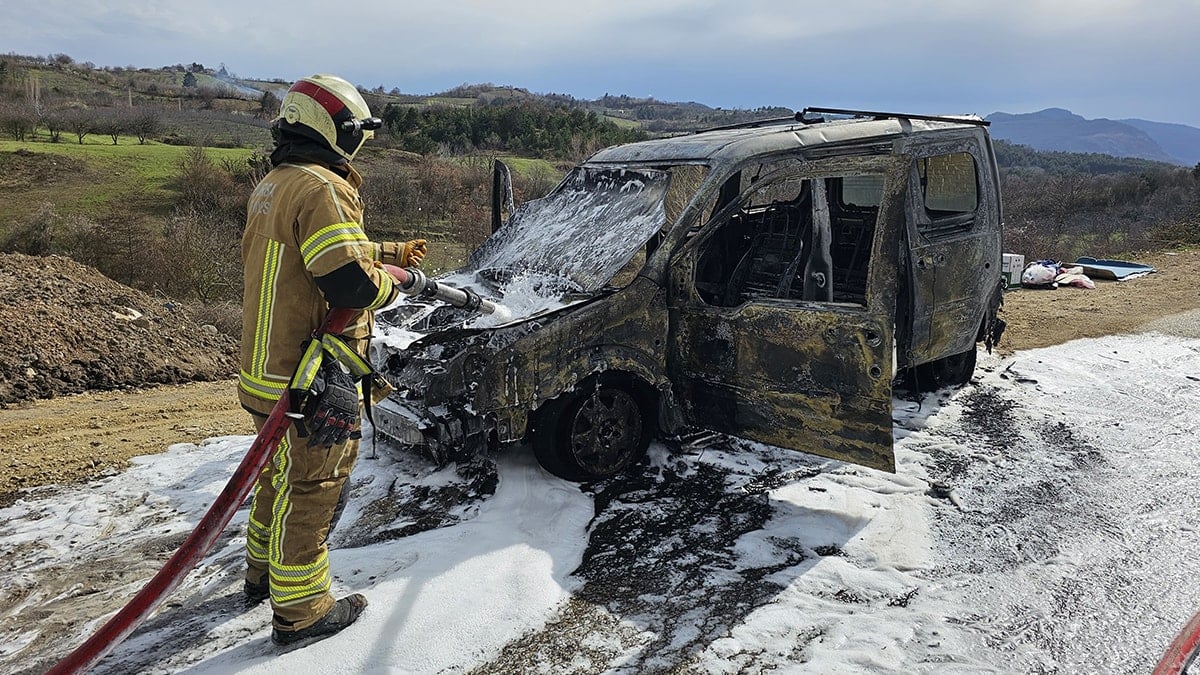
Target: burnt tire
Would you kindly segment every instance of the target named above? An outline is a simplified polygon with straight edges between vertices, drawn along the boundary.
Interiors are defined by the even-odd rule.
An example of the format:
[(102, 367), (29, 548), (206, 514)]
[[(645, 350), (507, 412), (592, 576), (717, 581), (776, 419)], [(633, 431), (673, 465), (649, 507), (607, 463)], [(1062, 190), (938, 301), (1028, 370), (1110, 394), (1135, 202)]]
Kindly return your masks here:
[(533, 448), (538, 461), (546, 470), (559, 477), (576, 482), (607, 478), (617, 474), (642, 459), (653, 435), (653, 419), (649, 413), (650, 408), (629, 383), (602, 380), (585, 386), (579, 392), (550, 401), (539, 411), (532, 439)]
[(917, 379), (918, 387), (921, 392), (931, 392), (946, 387), (957, 387), (967, 384), (973, 375), (977, 361), (977, 351), (973, 344), (971, 349), (959, 354), (952, 355), (917, 367)]

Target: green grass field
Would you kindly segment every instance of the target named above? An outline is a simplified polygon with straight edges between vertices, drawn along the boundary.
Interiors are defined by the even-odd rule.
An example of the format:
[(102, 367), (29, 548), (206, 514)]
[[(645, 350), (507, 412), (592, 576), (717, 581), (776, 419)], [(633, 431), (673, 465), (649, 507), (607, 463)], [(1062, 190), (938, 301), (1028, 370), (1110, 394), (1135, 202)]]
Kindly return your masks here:
[(525, 177), (530, 177), (536, 175), (540, 172), (550, 176), (559, 177), (566, 172), (564, 169), (557, 166), (548, 160), (506, 156), (498, 158), (508, 165), (513, 172)]
[(605, 121), (614, 123), (619, 127), (627, 129), (641, 129), (643, 125), (640, 122), (622, 117), (606, 114), (603, 117)]
[[(121, 137), (115, 147), (108, 136), (90, 135), (85, 137), (83, 146), (76, 143), (76, 137), (64, 135), (61, 142), (36, 141), (30, 142), (0, 141), (0, 228), (13, 219), (23, 217), (46, 202), (53, 203), (59, 213), (101, 214), (114, 201), (134, 201), (150, 213), (164, 213), (176, 199), (177, 190), (170, 184), (180, 161), (191, 148), (150, 142), (140, 146), (134, 137)], [(207, 148), (206, 153), (217, 164), (225, 159), (242, 163), (252, 155), (253, 150)]]

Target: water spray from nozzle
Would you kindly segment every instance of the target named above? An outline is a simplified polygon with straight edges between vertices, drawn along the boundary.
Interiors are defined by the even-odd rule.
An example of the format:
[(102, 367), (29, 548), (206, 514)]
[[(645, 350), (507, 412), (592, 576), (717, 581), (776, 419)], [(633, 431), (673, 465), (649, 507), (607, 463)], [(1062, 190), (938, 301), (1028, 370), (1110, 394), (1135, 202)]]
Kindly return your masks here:
[(503, 322), (512, 319), (512, 312), (505, 306), (483, 298), (471, 289), (460, 289), (429, 279), (421, 270), (414, 268), (400, 268), (386, 264), (385, 269), (398, 281), (401, 292), (412, 297), (420, 297), (435, 298), (456, 307), (470, 311), (478, 311), (484, 314), (494, 315)]

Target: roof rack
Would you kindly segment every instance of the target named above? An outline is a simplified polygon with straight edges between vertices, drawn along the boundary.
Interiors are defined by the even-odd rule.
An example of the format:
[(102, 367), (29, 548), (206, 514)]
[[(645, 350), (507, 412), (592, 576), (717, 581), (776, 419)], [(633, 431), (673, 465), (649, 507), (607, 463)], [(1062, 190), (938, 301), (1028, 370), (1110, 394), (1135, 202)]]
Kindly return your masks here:
[(707, 128), (692, 132), (693, 133), (701, 133), (711, 131), (720, 131), (747, 128), (755, 128), (760, 126), (787, 123), (795, 123), (799, 117), (793, 116), (789, 117), (762, 119), (722, 126)]
[(829, 114), (852, 115), (856, 117), (872, 117), (878, 119), (894, 118), (949, 122), (982, 126), (989, 126), (991, 121), (980, 119), (973, 119), (956, 117), (873, 111), (815, 107), (807, 107), (796, 114), (795, 119), (801, 122), (811, 123), (806, 117), (808, 113), (824, 113)]

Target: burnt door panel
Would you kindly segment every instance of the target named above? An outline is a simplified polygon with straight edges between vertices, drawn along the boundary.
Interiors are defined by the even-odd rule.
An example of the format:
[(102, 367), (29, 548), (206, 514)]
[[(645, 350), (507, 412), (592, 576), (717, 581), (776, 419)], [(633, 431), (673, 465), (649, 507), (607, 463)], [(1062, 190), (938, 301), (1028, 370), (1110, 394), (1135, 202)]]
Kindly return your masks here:
[(919, 363), (963, 352), (973, 347), (982, 316), (981, 309), (985, 300), (978, 279), (984, 278), (980, 271), (991, 266), (984, 256), (988, 243), (984, 235), (972, 234), (948, 240), (933, 241), (914, 247), (915, 285), (918, 296), (918, 311), (914, 318), (914, 335), (920, 338), (913, 343), (912, 353)]
[(910, 242), (910, 277), (914, 295), (912, 302), (912, 337), (907, 348), (910, 363), (921, 363), (959, 353), (973, 348), (995, 272), (990, 252), (998, 246), (998, 227), (993, 224), (998, 217), (994, 191), (988, 183), (979, 179), (985, 166), (976, 146), (967, 142), (919, 148), (910, 168), (910, 188), (908, 194), (908, 235)]
[[(891, 399), (894, 271), (875, 269), (875, 292), (860, 302), (817, 301), (831, 297), (828, 289), (845, 270), (829, 253), (847, 224), (832, 229), (826, 185), (841, 186), (840, 181), (805, 172), (794, 201), (773, 200), (766, 209), (752, 202), (714, 225), (705, 250), (703, 241), (683, 249), (671, 266), (671, 321), (668, 368), (685, 421), (695, 426), (884, 470), (893, 470)], [(782, 270), (779, 275), (804, 271), (796, 283), (761, 284), (783, 297), (772, 297), (748, 283), (740, 293), (719, 293), (722, 284), (734, 285), (748, 256), (755, 270)], [(875, 252), (895, 250), (894, 228), (900, 221), (901, 193), (893, 182), (883, 221), (890, 229), (870, 236)], [(768, 237), (775, 243), (760, 255), (753, 243)], [(729, 262), (713, 259), (715, 252), (728, 256)], [(883, 267), (895, 260), (881, 255)]]
[(858, 310), (824, 310), (772, 301), (750, 302), (734, 310), (698, 306), (681, 313), (675, 336), (679, 357), (673, 377), (690, 422), (700, 427), (742, 436), (778, 446), (892, 471), (890, 330)]

